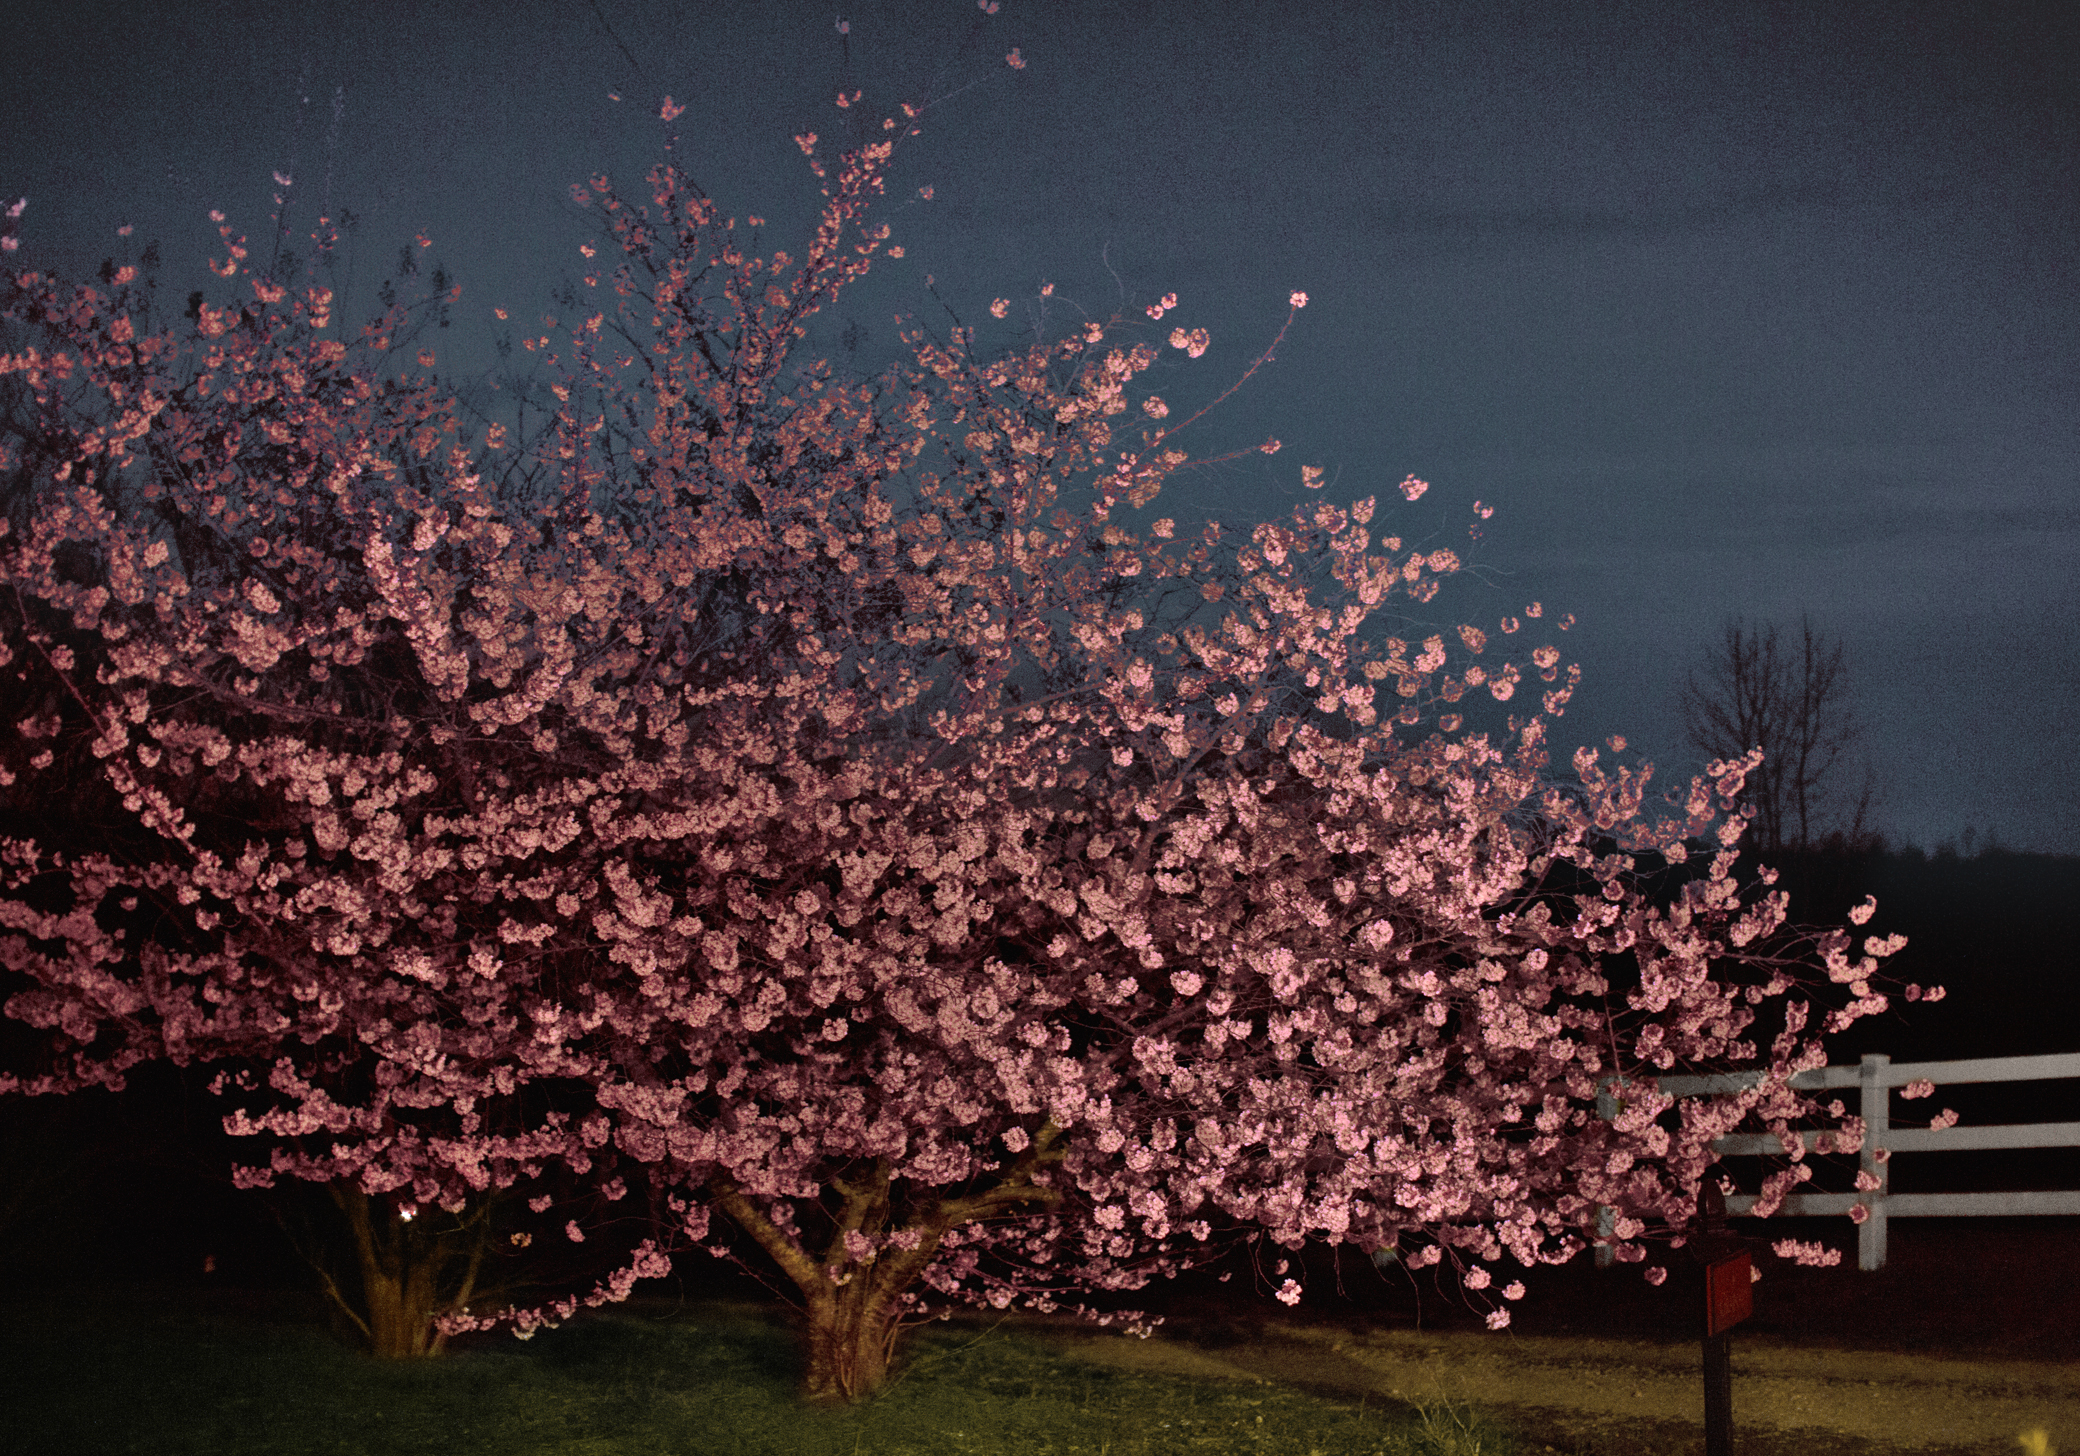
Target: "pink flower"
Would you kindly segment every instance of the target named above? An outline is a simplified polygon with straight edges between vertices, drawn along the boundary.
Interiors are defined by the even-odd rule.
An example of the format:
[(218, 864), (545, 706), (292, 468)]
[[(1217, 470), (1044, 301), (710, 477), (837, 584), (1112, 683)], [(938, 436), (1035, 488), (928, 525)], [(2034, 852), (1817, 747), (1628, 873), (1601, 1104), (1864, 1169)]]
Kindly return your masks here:
[(1771, 1248), (1779, 1256), (1809, 1267), (1827, 1267), (1840, 1265), (1842, 1257), (1841, 1251), (1827, 1249), (1816, 1241), (1801, 1241), (1786, 1239), (1774, 1243)]

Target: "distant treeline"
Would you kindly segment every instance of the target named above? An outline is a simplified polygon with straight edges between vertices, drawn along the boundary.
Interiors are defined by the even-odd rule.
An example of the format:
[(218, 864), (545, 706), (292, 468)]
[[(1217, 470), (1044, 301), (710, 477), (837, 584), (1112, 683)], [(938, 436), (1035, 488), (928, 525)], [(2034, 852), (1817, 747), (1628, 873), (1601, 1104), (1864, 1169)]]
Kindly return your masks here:
[(1882, 846), (1862, 853), (1786, 852), (1773, 857), (1795, 921), (1836, 924), (1850, 907), (1875, 894), (1879, 908), (1865, 932), (1908, 935), (1908, 946), (1886, 962), (1888, 973), (1906, 981), (1945, 985), (1946, 998), (1932, 1005), (1897, 1003), (1891, 1013), (1858, 1023), (1838, 1039), (1844, 1052), (1885, 1051), (1897, 1061), (2080, 1051), (2080, 943), (2070, 925), (2075, 907), (2080, 905), (2080, 857), (1986, 849), (1968, 858), (1944, 848), (1931, 855), (1916, 847), (1893, 851)]

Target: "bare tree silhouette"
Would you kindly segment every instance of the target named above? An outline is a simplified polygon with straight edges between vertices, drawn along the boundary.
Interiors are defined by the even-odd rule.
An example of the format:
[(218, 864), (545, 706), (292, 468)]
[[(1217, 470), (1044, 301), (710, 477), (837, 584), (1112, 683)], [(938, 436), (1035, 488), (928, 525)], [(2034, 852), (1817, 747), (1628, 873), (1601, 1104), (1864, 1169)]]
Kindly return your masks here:
[(1746, 795), (1755, 808), (1752, 844), (1763, 853), (1831, 848), (1868, 849), (1880, 841), (1870, 824), (1875, 793), (1869, 768), (1853, 804), (1838, 787), (1843, 755), (1863, 739), (1863, 727), (1854, 710), (1843, 649), (1802, 618), (1799, 642), (1784, 648), (1775, 624), (1750, 630), (1739, 618), (1727, 622), (1721, 644), (1706, 657), (1703, 679), (1694, 671), (1686, 677), (1681, 704), (1688, 740), (1696, 750), (1714, 758), (1734, 758), (1759, 745), (1766, 755), (1762, 767), (1747, 780)]

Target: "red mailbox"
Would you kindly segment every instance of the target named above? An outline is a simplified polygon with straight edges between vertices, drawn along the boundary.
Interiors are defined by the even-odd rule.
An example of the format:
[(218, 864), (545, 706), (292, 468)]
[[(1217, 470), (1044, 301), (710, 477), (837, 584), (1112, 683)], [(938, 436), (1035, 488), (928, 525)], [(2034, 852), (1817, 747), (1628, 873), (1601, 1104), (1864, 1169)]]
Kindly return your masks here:
[(1750, 1254), (1744, 1250), (1734, 1255), (1708, 1264), (1705, 1269), (1706, 1287), (1706, 1337), (1721, 1335), (1749, 1317), (1753, 1311), (1752, 1275)]
[(1703, 1359), (1706, 1456), (1732, 1456), (1730, 1329), (1753, 1314), (1751, 1255), (1741, 1240), (1727, 1232), (1725, 1198), (1716, 1182), (1707, 1177), (1699, 1184), (1696, 1216), (1689, 1229), (1689, 1249), (1704, 1273), (1704, 1316)]

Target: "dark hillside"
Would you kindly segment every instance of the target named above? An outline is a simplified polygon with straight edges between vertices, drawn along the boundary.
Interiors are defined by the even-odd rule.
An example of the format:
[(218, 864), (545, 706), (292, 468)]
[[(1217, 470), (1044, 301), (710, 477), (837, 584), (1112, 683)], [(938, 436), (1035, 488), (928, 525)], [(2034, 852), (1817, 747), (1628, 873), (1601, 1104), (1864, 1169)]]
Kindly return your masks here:
[(1845, 1049), (1886, 1052), (1898, 1060), (2080, 1051), (2080, 948), (2069, 923), (2080, 906), (2080, 857), (1990, 851), (1971, 858), (1942, 853), (1930, 858), (1917, 849), (1858, 856), (1780, 857), (1781, 887), (1790, 891), (1793, 920), (1835, 924), (1868, 893), (1877, 896), (1878, 912), (1864, 930), (1873, 934), (1905, 933), (1909, 945), (1886, 963), (1889, 974), (1902, 980), (1945, 985), (1946, 1000), (1928, 1007), (1897, 1003), (1893, 1012), (1858, 1025), (1840, 1039)]

